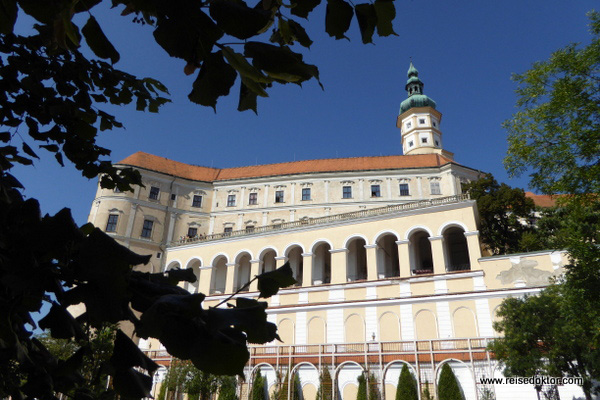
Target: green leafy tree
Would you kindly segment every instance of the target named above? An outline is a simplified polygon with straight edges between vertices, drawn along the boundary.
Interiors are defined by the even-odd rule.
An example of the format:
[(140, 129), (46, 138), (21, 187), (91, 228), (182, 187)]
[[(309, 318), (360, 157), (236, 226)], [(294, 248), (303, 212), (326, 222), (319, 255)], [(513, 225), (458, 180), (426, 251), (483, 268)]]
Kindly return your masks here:
[(525, 233), (533, 231), (528, 222), (534, 212), (535, 206), (532, 200), (526, 197), (523, 189), (513, 188), (505, 184), (499, 184), (491, 174), (487, 174), (478, 180), (464, 185), (463, 190), (470, 194), (471, 198), (477, 201), (477, 205), (480, 216), (480, 226), (479, 230), (481, 239), (493, 254), (504, 254), (522, 251), (521, 242)]
[(366, 378), (364, 373), (363, 373), (359, 375), (357, 379), (358, 385), (357, 395), (356, 400), (368, 400), (367, 397), (367, 385)]
[(464, 400), (464, 397), (458, 381), (454, 373), (448, 363), (445, 363), (442, 367), (439, 378), (437, 387), (438, 395), (438, 400)]
[(422, 400), (433, 400), (433, 398), (430, 392), (429, 387), (429, 382), (426, 380), (424, 385), (425, 387), (423, 391), (422, 398)]
[(222, 376), (219, 391), (218, 400), (238, 400), (236, 390), (237, 386), (237, 382), (235, 377), (227, 376)]
[(600, 112), (600, 13), (593, 11), (588, 14), (590, 20), (591, 42), (583, 47), (571, 44), (553, 53), (547, 61), (535, 63), (528, 72), (512, 76), (519, 86), (516, 92), (519, 97), (517, 101), (518, 112), (503, 124), (508, 131), (509, 153), (503, 162), (512, 176), (529, 173), (531, 187), (548, 194), (558, 193), (581, 194), (600, 193), (600, 131), (597, 126)]
[(273, 398), (276, 400), (287, 400), (288, 393), (289, 379), (289, 371), (288, 371), (283, 379), (281, 378), (281, 374), (277, 373), (278, 378), (277, 381), (277, 390), (274, 394)]
[(395, 400), (418, 400), (418, 394), (417, 383), (406, 364), (403, 364), (399, 378), (397, 386), (396, 395)]
[(317, 394), (317, 400), (333, 400), (333, 389), (334, 391), (332, 379), (328, 368), (324, 366), (320, 374), (319, 383), (320, 381), (319, 388)]
[(299, 374), (300, 373), (296, 372), (293, 379), (293, 384), (291, 394), (291, 400), (300, 400), (301, 398), (301, 393), (302, 389)]
[(368, 377), (369, 377), (368, 382), (368, 400), (380, 400), (381, 396), (379, 390), (376, 377), (373, 373), (370, 373)]
[(265, 400), (265, 392), (266, 390), (265, 385), (265, 381), (263, 377), (260, 372), (261, 371), (257, 371), (254, 380), (252, 384), (251, 396), (250, 396), (252, 400)]

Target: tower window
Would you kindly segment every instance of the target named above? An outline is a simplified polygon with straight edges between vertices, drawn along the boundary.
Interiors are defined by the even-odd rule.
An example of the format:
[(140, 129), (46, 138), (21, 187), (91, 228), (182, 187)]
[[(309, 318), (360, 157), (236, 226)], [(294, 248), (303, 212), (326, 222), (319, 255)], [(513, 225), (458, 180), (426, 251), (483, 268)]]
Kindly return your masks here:
[(431, 194), (435, 194), (437, 195), (441, 194), (440, 183), (438, 182), (430, 182), (430, 188)]
[(248, 204), (251, 205), (257, 205), (257, 193), (250, 193), (249, 195), (249, 199)]
[(352, 197), (352, 187), (350, 186), (343, 186), (343, 194), (342, 198), (347, 199), (353, 198)]
[(381, 197), (380, 185), (371, 185), (371, 197)]
[(234, 194), (230, 194), (232, 195), (228, 195), (227, 202), (227, 207), (234, 207), (236, 204), (236, 195)]
[(409, 141), (408, 144), (409, 147), (413, 147), (414, 143), (413, 141)]
[(110, 214), (108, 217), (108, 219), (105, 231), (108, 232), (115, 232), (116, 230), (118, 219), (118, 215), (116, 214)]
[(419, 119), (419, 124), (425, 124), (425, 119)]
[(149, 199), (156, 200), (158, 200), (160, 190), (158, 187), (152, 186), (151, 186), (149, 194)]
[(435, 143), (436, 146), (439, 147), (439, 141), (436, 140)]
[(279, 190), (281, 191), (275, 191), (275, 203), (283, 203), (284, 201), (284, 191)]
[(143, 226), (141, 234), (141, 237), (146, 238), (151, 238), (153, 226), (153, 221), (151, 220), (144, 220)]
[(411, 122), (409, 122), (406, 124), (406, 128), (409, 129), (410, 129), (412, 125)]
[(200, 195), (195, 195), (193, 196), (192, 207), (200, 208), (202, 205), (202, 201), (203, 197)]
[(198, 229), (195, 227), (190, 227), (189, 226), (187, 235), (189, 238), (193, 238), (197, 236)]
[(422, 143), (427, 143), (428, 142), (427, 138), (423, 138), (421, 139)]
[(306, 201), (311, 200), (311, 189), (309, 188), (303, 188), (302, 191), (302, 201)]
[(409, 185), (406, 183), (401, 183), (400, 185), (399, 183), (399, 188), (400, 196), (409, 196), (410, 194), (409, 189)]

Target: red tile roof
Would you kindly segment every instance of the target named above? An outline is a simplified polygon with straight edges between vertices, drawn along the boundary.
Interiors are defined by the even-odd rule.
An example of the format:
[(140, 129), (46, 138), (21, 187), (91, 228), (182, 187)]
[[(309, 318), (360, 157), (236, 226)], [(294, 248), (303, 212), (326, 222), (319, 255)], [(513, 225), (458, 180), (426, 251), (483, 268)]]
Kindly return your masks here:
[(531, 198), (534, 202), (536, 206), (543, 207), (552, 207), (556, 205), (556, 203), (558, 196), (546, 195), (541, 195), (535, 194), (531, 192), (525, 192), (526, 197)]
[(238, 179), (311, 173), (376, 170), (401, 169), (432, 167), (438, 167), (452, 162), (452, 160), (437, 154), (398, 156), (383, 156), (329, 159), (311, 160), (221, 169), (190, 165), (142, 152), (137, 152), (117, 163), (117, 164), (137, 167), (170, 175), (192, 180), (211, 182)]

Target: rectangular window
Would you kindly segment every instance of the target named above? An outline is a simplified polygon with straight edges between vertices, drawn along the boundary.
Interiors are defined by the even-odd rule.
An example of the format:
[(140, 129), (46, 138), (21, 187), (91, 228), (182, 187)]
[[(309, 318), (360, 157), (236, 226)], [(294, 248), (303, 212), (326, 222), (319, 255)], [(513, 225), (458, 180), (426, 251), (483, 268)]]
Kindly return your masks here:
[(232, 195), (228, 195), (227, 202), (227, 207), (234, 207), (236, 204), (236, 195), (234, 194), (230, 194)]
[(141, 237), (146, 238), (151, 238), (153, 225), (153, 221), (151, 220), (144, 220), (141, 236)]
[(251, 205), (257, 205), (257, 193), (250, 193), (249, 196), (248, 204)]
[(116, 214), (110, 214), (108, 217), (108, 219), (105, 232), (116, 232), (117, 225), (118, 219), (118, 215)]
[(157, 187), (151, 186), (149, 194), (149, 199), (156, 200), (158, 200), (159, 196), (160, 189)]
[(410, 196), (409, 187), (410, 186), (406, 183), (401, 183), (400, 185), (399, 183), (400, 195), (401, 196)]
[(275, 194), (275, 203), (283, 203), (284, 201), (284, 192), (282, 191), (276, 191)]
[(203, 196), (199, 195), (195, 195), (193, 196), (192, 207), (198, 208), (202, 207), (202, 204)]
[(421, 138), (422, 143), (427, 143), (428, 142), (427, 138)]
[(194, 227), (189, 227), (187, 236), (191, 238), (196, 237), (198, 229)]
[(352, 187), (350, 186), (343, 186), (343, 195), (342, 197), (346, 199), (352, 198)]
[(425, 124), (425, 119), (419, 119), (419, 124)]
[(177, 196), (176, 194), (171, 194), (171, 197), (170, 197), (172, 201), (175, 201)]
[(371, 197), (381, 197), (380, 185), (371, 185)]
[(409, 147), (413, 147), (414, 144), (413, 141), (409, 141), (408, 144)]
[(232, 227), (225, 227), (224, 230), (224, 235), (227, 236), (231, 235), (232, 231), (233, 231)]
[(437, 195), (441, 194), (440, 183), (438, 182), (430, 182), (430, 188), (431, 194), (435, 194)]
[(247, 225), (249, 226), (246, 226), (246, 232), (251, 233), (249, 232), (254, 232), (255, 227), (251, 225)]
[(303, 188), (302, 191), (302, 200), (305, 201), (311, 200), (311, 189), (309, 188)]

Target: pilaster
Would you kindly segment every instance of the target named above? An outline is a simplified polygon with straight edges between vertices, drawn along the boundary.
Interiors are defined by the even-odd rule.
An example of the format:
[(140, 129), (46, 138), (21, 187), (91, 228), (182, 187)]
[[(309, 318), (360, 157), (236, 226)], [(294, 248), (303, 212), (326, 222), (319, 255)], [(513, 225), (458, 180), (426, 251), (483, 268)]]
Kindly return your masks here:
[(475, 268), (478, 264), (478, 259), (482, 257), (481, 253), (481, 249), (479, 239), (479, 231), (472, 231), (468, 232), (464, 232), (465, 237), (466, 237), (469, 256), (470, 266), (471, 264), (471, 269)]
[(367, 260), (367, 280), (372, 281), (379, 279), (377, 271), (377, 250), (378, 244), (372, 244), (370, 245), (365, 245)]
[(283, 266), (288, 259), (287, 257), (283, 256), (277, 256), (279, 257), (275, 257), (276, 264), (276, 268), (279, 268)]
[[(255, 260), (250, 260), (251, 268), (250, 279), (253, 280), (255, 276), (259, 275), (260, 268), (262, 261), (261, 261), (257, 259)], [(259, 281), (255, 280), (250, 283), (249, 291), (253, 292), (258, 290), (258, 282)]]
[(403, 278), (411, 276), (410, 253), (410, 240), (400, 240), (396, 242), (398, 248), (400, 275)]
[(444, 256), (443, 241), (443, 236), (436, 236), (434, 237), (428, 237), (431, 243), (431, 247), (433, 259), (433, 270), (434, 274), (442, 274), (446, 273), (445, 260)]
[(225, 289), (225, 293), (233, 293), (234, 291), (234, 284), (235, 272), (237, 264), (235, 263), (228, 263), (226, 264), (227, 268), (227, 272)]
[(313, 257), (313, 253), (311, 252), (307, 252), (309, 253), (303, 253), (301, 254), (303, 258), (303, 286), (311, 286), (312, 284)]
[(348, 249), (344, 248), (334, 249), (328, 251), (331, 253), (331, 284), (342, 283), (347, 283), (347, 257)]

